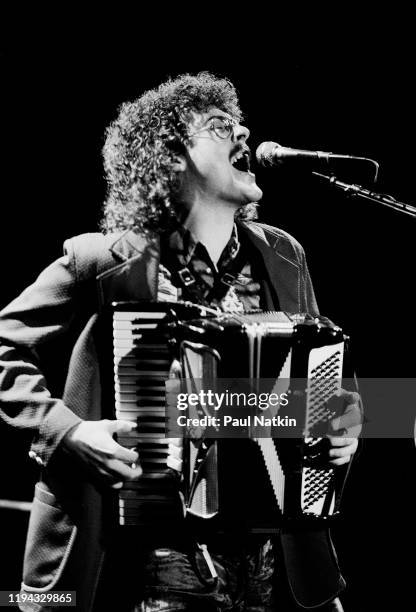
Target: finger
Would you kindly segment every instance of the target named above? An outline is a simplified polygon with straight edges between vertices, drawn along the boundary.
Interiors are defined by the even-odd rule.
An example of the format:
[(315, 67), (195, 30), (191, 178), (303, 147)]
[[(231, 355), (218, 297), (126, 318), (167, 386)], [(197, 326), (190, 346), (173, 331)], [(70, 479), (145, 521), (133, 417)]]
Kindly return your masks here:
[(115, 444), (112, 456), (113, 458), (124, 462), (130, 464), (135, 463), (139, 460), (139, 455), (137, 451), (133, 449), (126, 448), (117, 443)]
[(356, 425), (358, 426), (350, 427), (347, 429), (343, 428), (336, 430), (331, 428), (327, 436), (330, 438), (338, 439), (343, 438), (359, 438), (361, 434), (362, 430), (362, 425)]
[(350, 460), (350, 456), (347, 456), (345, 457), (333, 459), (330, 460), (329, 463), (332, 466), (340, 466), (345, 464), (349, 462)]
[(330, 446), (333, 447), (345, 447), (349, 445), (356, 444), (358, 443), (356, 439), (356, 438), (345, 437), (329, 436), (328, 437), (328, 438), (330, 442)]
[(143, 471), (140, 465), (135, 465), (135, 467), (131, 467), (127, 465), (121, 461), (114, 459), (107, 462), (105, 468), (110, 472), (115, 475), (118, 479), (127, 480), (136, 480), (142, 475)]
[(346, 432), (344, 430), (344, 435), (347, 435), (349, 439), (350, 438), (354, 438), (357, 439), (360, 437), (362, 429), (362, 425), (358, 425), (354, 427), (350, 427)]
[(95, 466), (95, 468), (92, 472), (96, 479), (100, 482), (106, 486), (113, 488), (118, 489), (122, 487), (124, 482), (116, 471), (109, 469), (104, 468), (101, 466)]
[(350, 444), (350, 445), (342, 447), (330, 449), (329, 453), (328, 453), (330, 458), (338, 458), (352, 455), (356, 451), (356, 447), (357, 448), (355, 444)]
[(335, 393), (336, 396), (341, 397), (348, 403), (360, 403), (361, 399), (360, 394), (357, 392), (353, 391), (349, 391), (343, 388), (339, 388)]
[(87, 458), (89, 465), (94, 469), (98, 470), (103, 476), (110, 475), (114, 479), (120, 480), (120, 475), (118, 469), (118, 465), (123, 465), (127, 467), (133, 464), (134, 466), (136, 461), (138, 461), (138, 456), (135, 452), (135, 457), (131, 457), (136, 460), (134, 461), (128, 461), (126, 466), (126, 462), (120, 460), (114, 457), (114, 455), (112, 452), (111, 456), (105, 455), (100, 452), (91, 452)]
[(137, 462), (139, 456), (136, 450), (126, 448), (118, 444), (113, 438), (109, 438), (106, 442), (106, 446), (98, 446), (90, 447), (90, 453), (96, 461), (101, 462), (105, 461), (107, 459), (118, 459), (130, 464)]
[(116, 420), (107, 420), (107, 428), (111, 435), (116, 434), (127, 434), (137, 429), (137, 425), (136, 421)]
[(330, 420), (330, 427), (334, 432), (341, 429), (345, 429), (347, 430), (351, 427), (356, 426), (362, 424), (363, 419), (361, 411), (358, 405), (354, 404), (349, 406), (343, 414)]
[(328, 438), (330, 442), (331, 447), (340, 447), (345, 446), (350, 443), (350, 439), (349, 438), (333, 436), (328, 436)]
[(138, 479), (142, 473), (142, 469), (139, 465), (134, 468), (129, 468), (121, 462), (112, 462), (111, 464), (104, 466), (95, 466), (95, 470), (92, 470), (93, 475), (102, 483), (113, 488), (120, 488), (120, 486), (113, 486), (119, 483), (123, 485), (125, 481), (133, 481)]

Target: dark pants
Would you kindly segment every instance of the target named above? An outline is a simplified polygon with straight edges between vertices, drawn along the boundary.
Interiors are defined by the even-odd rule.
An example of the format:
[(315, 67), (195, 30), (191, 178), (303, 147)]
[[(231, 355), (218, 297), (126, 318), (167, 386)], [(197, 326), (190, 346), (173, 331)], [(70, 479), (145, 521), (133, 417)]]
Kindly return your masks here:
[(211, 547), (210, 556), (218, 576), (213, 578), (203, 555), (200, 551), (186, 553), (166, 548), (160, 548), (149, 552), (144, 572), (145, 578), (145, 591), (141, 600), (134, 609), (135, 612), (199, 611), (224, 611), (229, 610), (253, 612), (268, 612), (274, 610), (273, 599), (274, 552), (272, 542), (268, 540), (261, 544), (257, 543), (249, 547), (236, 545), (234, 550), (219, 551)]
[[(167, 546), (159, 541), (153, 545), (142, 538), (136, 543), (131, 538), (115, 540), (103, 574), (94, 612), (100, 612), (104, 609), (116, 612), (171, 612), (178, 611), (201, 612), (292, 612), (299, 610), (290, 596), (280, 558), (280, 552), (275, 540), (267, 537), (227, 538), (219, 536), (208, 541), (208, 551), (218, 577), (213, 578), (205, 558), (194, 542), (179, 538)], [(318, 609), (324, 611), (341, 610), (343, 608), (330, 605)]]

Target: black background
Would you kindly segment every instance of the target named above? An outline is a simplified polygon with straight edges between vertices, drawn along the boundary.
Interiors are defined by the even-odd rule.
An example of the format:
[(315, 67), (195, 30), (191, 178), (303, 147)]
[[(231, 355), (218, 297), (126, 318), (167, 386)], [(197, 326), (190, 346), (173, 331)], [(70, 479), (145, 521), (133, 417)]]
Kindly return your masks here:
[[(234, 14), (225, 15), (223, 8), (204, 7), (198, 18), (188, 13), (160, 23), (145, 16), (135, 21), (128, 13), (117, 20), (108, 14), (104, 23), (61, 16), (53, 26), (26, 23), (23, 31), (18, 18), (3, 25), (1, 122), (2, 192), (0, 257), (1, 267), (0, 306), (4, 305), (33, 280), (43, 267), (60, 254), (64, 238), (96, 229), (105, 190), (100, 155), (104, 128), (115, 115), (118, 104), (179, 73), (207, 70), (229, 77), (238, 87), (253, 150), (266, 139), (288, 146), (366, 156), (377, 160), (381, 167), (379, 182), (374, 186), (363, 168), (351, 165), (339, 167), (339, 178), (356, 182), (416, 205), (413, 171), (414, 114), (415, 108), (413, 51), (404, 16), (387, 15), (382, 24), (375, 18), (328, 13), (325, 21), (278, 14), (253, 17), (251, 8), (238, 24)], [(351, 199), (307, 173), (287, 169), (255, 171), (264, 194), (259, 217), (290, 232), (304, 245), (321, 311), (342, 326), (353, 338), (358, 376), (395, 377), (414, 376), (414, 253), (416, 221), (374, 203)], [(376, 610), (380, 604), (412, 602), (412, 564), (405, 557), (413, 553), (414, 481), (414, 442), (410, 440), (367, 441), (354, 465), (345, 495), (344, 516), (335, 532), (338, 553), (349, 587), (344, 599), (346, 610)], [(0, 497), (30, 499), (35, 473), (19, 437), (6, 430), (1, 443), (2, 479)], [(1, 588), (17, 588), (26, 516), (1, 511), (0, 537), (15, 540), (1, 578)], [(400, 397), (391, 414), (400, 408)]]

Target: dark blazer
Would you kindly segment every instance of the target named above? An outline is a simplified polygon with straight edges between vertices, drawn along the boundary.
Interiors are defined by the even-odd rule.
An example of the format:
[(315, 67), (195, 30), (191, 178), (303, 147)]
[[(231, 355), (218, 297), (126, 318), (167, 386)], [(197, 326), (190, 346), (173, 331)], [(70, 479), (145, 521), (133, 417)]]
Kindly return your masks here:
[[(30, 455), (41, 467), (41, 478), (36, 486), (26, 545), (22, 588), (28, 592), (44, 592), (61, 589), (77, 590), (77, 610), (90, 611), (105, 552), (105, 542), (102, 536), (103, 494), (91, 485), (82, 470), (69, 461), (59, 446), (64, 435), (82, 419), (95, 420), (102, 418), (100, 377), (93, 331), (97, 315), (103, 306), (115, 300), (157, 299), (159, 248), (158, 239), (148, 239), (131, 231), (118, 235), (85, 234), (65, 241), (63, 256), (44, 270), (33, 284), (0, 313), (0, 418), (12, 426), (33, 432)], [(281, 230), (258, 223), (245, 223), (240, 226), (261, 254), (272, 286), (278, 297), (280, 310), (319, 314), (303, 250), (295, 239)], [(282, 533), (282, 545), (291, 587), (296, 599), (305, 606), (314, 606), (332, 599), (345, 586), (329, 536), (326, 532)], [(55, 382), (59, 372), (68, 372), (61, 384)], [(42, 363), (52, 363), (53, 370), (45, 372)], [(28, 605), (21, 610), (32, 611), (41, 609)]]

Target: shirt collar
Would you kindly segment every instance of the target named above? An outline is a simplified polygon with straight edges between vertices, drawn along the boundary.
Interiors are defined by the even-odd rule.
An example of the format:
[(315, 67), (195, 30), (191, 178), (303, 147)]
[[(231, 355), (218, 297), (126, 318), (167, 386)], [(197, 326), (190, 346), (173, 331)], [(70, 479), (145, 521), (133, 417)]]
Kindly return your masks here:
[[(179, 257), (182, 264), (183, 265), (187, 266), (191, 260), (199, 243), (190, 230), (181, 226), (170, 235), (168, 239), (168, 248), (172, 251)], [(231, 235), (220, 257), (219, 263), (235, 259), (240, 249), (241, 244), (239, 239), (237, 225), (234, 223)]]

